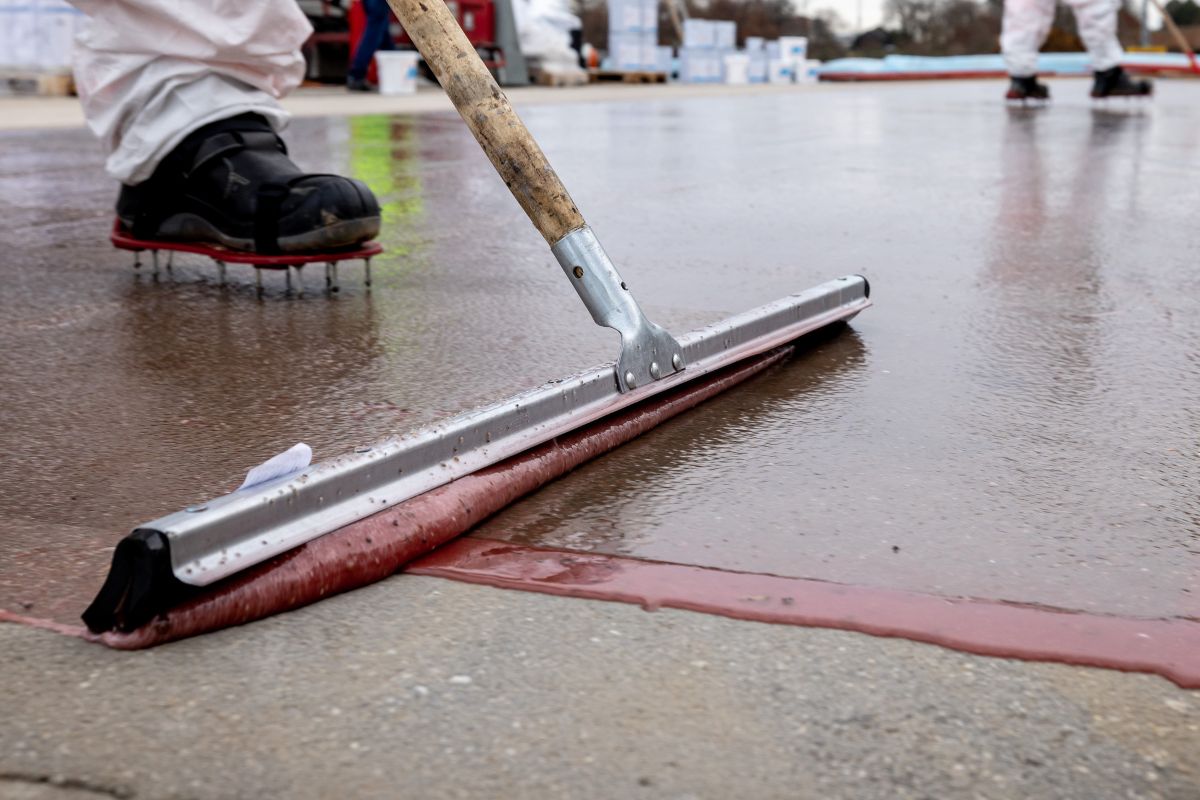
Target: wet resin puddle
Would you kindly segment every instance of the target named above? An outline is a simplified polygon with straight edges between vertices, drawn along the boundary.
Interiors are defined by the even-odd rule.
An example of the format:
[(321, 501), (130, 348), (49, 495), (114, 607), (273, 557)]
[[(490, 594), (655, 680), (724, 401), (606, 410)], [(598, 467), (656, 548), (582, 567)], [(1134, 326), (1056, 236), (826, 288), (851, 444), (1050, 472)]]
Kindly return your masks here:
[(406, 572), (504, 588), (591, 599), (633, 603), (650, 610), (668, 607), (763, 622), (830, 628), (928, 643), (979, 655), (1061, 663), (1158, 674), (1185, 688), (1200, 688), (1200, 619), (1149, 619), (1093, 614), (1033, 605), (965, 597), (956, 598), (771, 575), (733, 572), (622, 557), (515, 546), (500, 542), (469, 538), (456, 540), (409, 566)]
[[(648, 611), (673, 608), (758, 622), (838, 629), (877, 636), (901, 638), (979, 655), (1158, 674), (1185, 689), (1200, 689), (1200, 620), (1185, 618), (1154, 619), (1097, 614), (1030, 604), (969, 597), (948, 597), (766, 574), (737, 572), (625, 557), (518, 546), (489, 539), (458, 538), (406, 566), (403, 572), (501, 588), (640, 605)], [(0, 610), (0, 622), (16, 623), (120, 647), (141, 647), (156, 643), (153, 626), (133, 635), (92, 635), (84, 627)], [(244, 620), (225, 620), (210, 631), (238, 624)]]

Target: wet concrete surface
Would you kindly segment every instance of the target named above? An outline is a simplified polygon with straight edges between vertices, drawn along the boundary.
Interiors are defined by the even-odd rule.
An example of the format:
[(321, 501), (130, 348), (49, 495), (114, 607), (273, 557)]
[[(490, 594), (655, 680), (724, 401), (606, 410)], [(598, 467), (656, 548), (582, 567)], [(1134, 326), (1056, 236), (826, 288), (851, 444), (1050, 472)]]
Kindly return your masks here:
[[(1089, 107), (1081, 83), (1061, 82), (1049, 110), (1011, 111), (998, 102), (995, 82), (839, 88), (798, 95), (535, 108), (523, 114), (649, 313), (670, 328), (684, 330), (847, 272), (869, 276), (877, 303), (848, 333), (544, 490), (486, 524), (477, 535), (523, 543), (924, 592), (968, 595), (1130, 615), (1200, 617), (1196, 565), (1200, 478), (1193, 407), (1200, 381), (1193, 213), (1199, 199), (1200, 86), (1162, 81), (1155, 104), (1142, 112)], [(233, 286), (217, 287), (215, 270), (196, 259), (153, 282), (104, 244), (115, 190), (101, 172), (99, 151), (84, 131), (0, 134), (0, 210), (6, 217), (0, 300), (0, 528), (0, 607), (71, 620), (103, 575), (112, 544), (133, 525), (236, 486), (246, 468), (302, 439), (322, 457), (610, 358), (615, 335), (595, 327), (457, 117), (432, 116), (297, 121), (287, 138), (309, 169), (347, 171), (370, 182), (384, 200), (386, 255), (376, 263), (376, 286), (367, 294), (346, 266), (340, 295), (325, 298), (313, 273), (304, 297), (285, 297), (278, 278), (259, 301), (250, 271), (232, 271)]]
[(797, 627), (765, 625), (667, 609), (651, 614), (625, 604), (581, 601), (406, 575), (248, 626), (137, 653), (120, 652), (17, 625), (0, 625), (5, 690), (0, 696), (0, 799), (59, 800), (54, 788), (74, 787), (72, 797), (181, 798), (602, 798), (767, 798), (785, 800), (1007, 800), (1011, 798), (1193, 800), (1200, 790), (1195, 754), (1200, 743), (1200, 697), (1151, 676), (977, 657), (904, 641)]

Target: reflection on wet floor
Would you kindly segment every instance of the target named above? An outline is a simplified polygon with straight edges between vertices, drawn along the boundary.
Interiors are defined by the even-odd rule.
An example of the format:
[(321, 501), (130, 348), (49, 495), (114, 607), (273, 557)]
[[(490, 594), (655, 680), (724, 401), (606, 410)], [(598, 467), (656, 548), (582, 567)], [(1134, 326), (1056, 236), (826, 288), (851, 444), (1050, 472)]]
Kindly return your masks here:
[[(1195, 293), (1170, 288), (1196, 282), (1186, 257), (1186, 229), (1155, 224), (1179, 215), (1181, 182), (1162, 170), (1164, 120), (1144, 115), (1113, 115), (1076, 107), (1068, 119), (1024, 112), (984, 114), (989, 130), (960, 132), (980, 140), (931, 162), (924, 182), (943, 194), (929, 198), (922, 187), (897, 181), (888, 197), (894, 205), (921, 202), (928, 216), (904, 238), (875, 221), (887, 215), (873, 207), (863, 215), (863, 228), (890, 242), (868, 269), (880, 304), (854, 325), (862, 332), (822, 345), (740, 392), (723, 397), (541, 492), (535, 500), (510, 508), (475, 532), (478, 537), (724, 568), (950, 594), (997, 597), (1114, 613), (1197, 616), (1197, 483), (1193, 394), (1197, 390)], [(893, 120), (874, 141), (883, 150), (898, 151), (896, 136), (910, 126)], [(922, 148), (916, 136), (900, 140), (915, 153)]]
[[(1197, 86), (1168, 83), (1147, 115), (1100, 114), (1066, 96), (1044, 112), (1011, 112), (996, 102), (996, 83), (837, 88), (803, 94), (533, 108), (523, 114), (649, 313), (679, 332), (845, 273), (868, 275), (878, 304), (839, 336), (812, 344), (789, 363), (587, 467), (488, 522), (477, 534), (523, 543), (935, 593), (965, 594), (1124, 614), (1199, 616), (1196, 398), (1200, 386), (1198, 287), (1188, 235), (1199, 196)], [(84, 132), (0, 134), (0, 210), (7, 218), (0, 313), (0, 607), (71, 618), (106, 570), (109, 548), (131, 526), (236, 486), (246, 468), (300, 440), (311, 444), (318, 459), (609, 359), (616, 341), (592, 323), (457, 116), (296, 121), (287, 135), (292, 152), (311, 170), (349, 172), (371, 183), (385, 207), (384, 247), (369, 293), (346, 268), (340, 295), (325, 297), (314, 273), (303, 296), (283, 294), (281, 280), (259, 301), (248, 270), (222, 289), (203, 261), (186, 262), (158, 281), (139, 275), (105, 241), (115, 190), (101, 173), (99, 152)]]

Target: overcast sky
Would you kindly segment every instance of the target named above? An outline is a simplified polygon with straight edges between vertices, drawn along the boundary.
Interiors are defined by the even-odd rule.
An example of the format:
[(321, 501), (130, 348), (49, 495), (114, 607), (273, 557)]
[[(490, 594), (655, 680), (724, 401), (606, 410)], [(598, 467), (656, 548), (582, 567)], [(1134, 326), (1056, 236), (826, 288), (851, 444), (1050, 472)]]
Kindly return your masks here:
[(836, 12), (844, 26), (840, 33), (847, 33), (859, 29), (857, 23), (861, 9), (862, 30), (871, 29), (881, 24), (884, 0), (792, 0), (793, 5), (803, 14), (815, 14), (824, 9), (831, 9)]

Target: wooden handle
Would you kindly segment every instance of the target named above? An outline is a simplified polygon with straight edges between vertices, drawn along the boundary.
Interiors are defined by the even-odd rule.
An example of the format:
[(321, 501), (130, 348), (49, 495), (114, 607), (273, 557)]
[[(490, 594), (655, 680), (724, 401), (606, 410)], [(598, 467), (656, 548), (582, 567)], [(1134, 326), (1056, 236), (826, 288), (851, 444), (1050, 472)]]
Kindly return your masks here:
[(535, 227), (552, 246), (568, 233), (585, 226), (584, 220), (556, 173), (465, 35), (443, 0), (387, 0), (396, 16), (502, 178)]
[(1188, 57), (1190, 66), (1193, 73), (1200, 73), (1200, 64), (1198, 64), (1196, 55), (1192, 49), (1187, 39), (1182, 33), (1160, 0), (1151, 0), (1163, 19), (1171, 34), (1183, 51)]

